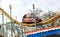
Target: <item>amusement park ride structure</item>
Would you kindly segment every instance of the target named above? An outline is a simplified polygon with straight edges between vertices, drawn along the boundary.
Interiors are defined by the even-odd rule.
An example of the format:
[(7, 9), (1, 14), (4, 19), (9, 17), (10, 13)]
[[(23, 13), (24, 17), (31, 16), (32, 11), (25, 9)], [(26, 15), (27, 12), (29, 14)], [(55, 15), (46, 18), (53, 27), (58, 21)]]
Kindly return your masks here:
[[(60, 12), (58, 12), (49, 18), (50, 19), (39, 21), (41, 22), (36, 22), (36, 20), (32, 23), (26, 23), (20, 22), (14, 19), (10, 16), (1, 8), (0, 7), (0, 12), (9, 19), (10, 19), (12, 23), (11, 24), (13, 23), (18, 25), (31, 27), (44, 25), (57, 21), (60, 17)], [(33, 11), (35, 8), (33, 4), (33, 6)], [(11, 22), (6, 22), (9, 24)], [(36, 19), (35, 16), (34, 18)], [(29, 32), (24, 32), (27, 33)], [(58, 28), (60, 28), (59, 26)], [(23, 37), (23, 35), (21, 36)], [(34, 24), (34, 22), (35, 22), (35, 23)], [(39, 33), (39, 30), (38, 31)], [(27, 34), (26, 33), (26, 35), (27, 35)]]
[[(42, 22), (37, 23), (37, 25), (42, 25), (54, 22), (55, 21), (60, 18), (60, 12), (57, 12), (55, 15), (51, 16), (52, 17), (46, 20), (40, 21)], [(34, 26), (34, 22), (33, 24), (28, 24), (20, 22), (16, 20), (11, 17), (1, 8), (0, 7), (0, 12), (4, 15), (9, 19), (12, 18), (12, 22), (18, 24), (18, 25), (27, 26)], [(8, 23), (9, 23), (9, 22), (8, 21)]]

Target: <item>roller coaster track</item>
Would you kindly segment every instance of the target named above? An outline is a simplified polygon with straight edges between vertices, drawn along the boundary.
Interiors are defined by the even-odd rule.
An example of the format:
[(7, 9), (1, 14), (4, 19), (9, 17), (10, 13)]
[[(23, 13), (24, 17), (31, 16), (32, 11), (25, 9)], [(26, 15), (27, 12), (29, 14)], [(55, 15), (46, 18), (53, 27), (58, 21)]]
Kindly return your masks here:
[[(55, 21), (60, 18), (60, 12), (58, 12), (50, 18), (41, 22), (37, 23), (37, 25), (41, 25), (51, 23)], [(26, 26), (34, 26), (34, 22), (33, 24), (28, 24), (20, 22), (16, 20), (11, 17), (1, 8), (0, 7), (0, 12), (9, 19), (12, 18), (12, 22), (19, 25)]]

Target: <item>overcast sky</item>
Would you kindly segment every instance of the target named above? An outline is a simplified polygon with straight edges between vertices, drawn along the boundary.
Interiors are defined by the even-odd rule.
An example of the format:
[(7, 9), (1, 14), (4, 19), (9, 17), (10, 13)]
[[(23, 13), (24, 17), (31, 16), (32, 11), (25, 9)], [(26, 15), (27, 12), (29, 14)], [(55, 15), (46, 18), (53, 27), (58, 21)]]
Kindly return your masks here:
[(9, 6), (11, 3), (12, 7), (12, 16), (14, 19), (16, 15), (17, 16), (17, 20), (21, 22), (22, 16), (27, 13), (28, 13), (28, 10), (31, 9), (32, 11), (32, 4), (34, 3), (36, 8), (39, 8), (45, 11), (50, 10), (56, 11), (60, 11), (60, 0), (0, 0), (0, 7), (4, 9), (8, 14), (10, 14), (9, 10)]

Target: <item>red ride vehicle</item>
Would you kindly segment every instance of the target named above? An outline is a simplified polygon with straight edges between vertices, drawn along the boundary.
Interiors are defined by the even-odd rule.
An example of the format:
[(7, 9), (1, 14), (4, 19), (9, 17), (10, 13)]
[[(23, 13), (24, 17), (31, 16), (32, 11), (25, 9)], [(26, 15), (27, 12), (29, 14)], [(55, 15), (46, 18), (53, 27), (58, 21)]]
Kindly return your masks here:
[(37, 16), (36, 15), (34, 20), (34, 16), (31, 12), (31, 14), (25, 14), (23, 17), (22, 22), (25, 23), (34, 23), (35, 18), (36, 20), (37, 23), (42, 21), (43, 20), (39, 17)]

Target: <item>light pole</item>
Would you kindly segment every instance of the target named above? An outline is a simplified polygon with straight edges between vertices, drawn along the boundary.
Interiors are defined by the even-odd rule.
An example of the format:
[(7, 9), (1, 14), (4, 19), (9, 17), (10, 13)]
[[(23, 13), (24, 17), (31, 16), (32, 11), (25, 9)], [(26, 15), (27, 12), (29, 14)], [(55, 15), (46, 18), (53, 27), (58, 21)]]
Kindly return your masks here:
[(10, 4), (10, 16), (11, 28), (11, 36), (13, 37), (12, 30), (13, 26), (12, 25), (12, 16), (11, 9), (12, 11), (12, 6)]
[(33, 7), (34, 19), (35, 25), (35, 29), (37, 29), (36, 20), (35, 8), (34, 4), (33, 3)]

